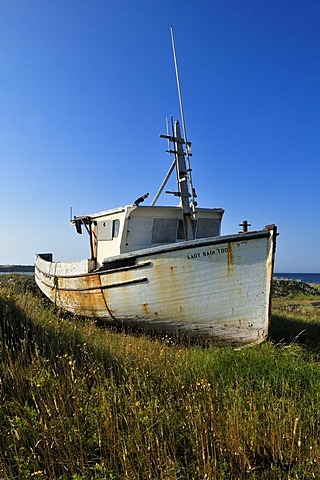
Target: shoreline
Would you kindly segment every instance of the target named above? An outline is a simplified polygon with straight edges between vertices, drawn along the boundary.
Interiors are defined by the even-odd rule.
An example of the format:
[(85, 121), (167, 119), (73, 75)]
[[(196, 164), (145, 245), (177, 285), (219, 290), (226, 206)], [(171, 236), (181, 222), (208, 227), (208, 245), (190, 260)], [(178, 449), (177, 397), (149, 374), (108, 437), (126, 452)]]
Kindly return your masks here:
[(0, 273), (22, 273), (26, 272), (30, 273), (34, 272), (34, 265), (0, 265)]

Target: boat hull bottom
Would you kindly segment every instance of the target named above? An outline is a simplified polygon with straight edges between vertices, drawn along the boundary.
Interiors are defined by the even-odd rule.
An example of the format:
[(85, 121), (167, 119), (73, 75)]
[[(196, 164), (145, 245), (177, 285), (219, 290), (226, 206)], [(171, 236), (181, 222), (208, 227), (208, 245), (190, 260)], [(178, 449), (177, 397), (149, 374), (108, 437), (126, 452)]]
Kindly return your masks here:
[(98, 318), (94, 317), (97, 321), (99, 326), (115, 327), (120, 331), (127, 331), (134, 332), (140, 331), (150, 335), (161, 336), (165, 336), (172, 340), (176, 338), (193, 343), (214, 344), (218, 346), (232, 346), (236, 347), (256, 345), (266, 340), (268, 336), (268, 329), (255, 329), (252, 327), (240, 327), (231, 328), (225, 325), (222, 326), (202, 325), (200, 327), (198, 323), (190, 324), (190, 322), (182, 322), (178, 324), (175, 322), (169, 321), (157, 322), (146, 319), (138, 320), (129, 318), (126, 320), (120, 320), (111, 322), (109, 318)]

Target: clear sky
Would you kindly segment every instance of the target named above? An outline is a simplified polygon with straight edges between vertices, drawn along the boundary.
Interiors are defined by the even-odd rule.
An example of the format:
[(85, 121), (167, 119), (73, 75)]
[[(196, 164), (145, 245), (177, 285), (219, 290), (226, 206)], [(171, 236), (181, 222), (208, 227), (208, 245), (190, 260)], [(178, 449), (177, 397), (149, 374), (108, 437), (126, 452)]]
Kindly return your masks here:
[[(170, 38), (170, 24), (174, 27), (188, 135), (193, 145), (193, 178), (200, 206), (225, 208), (222, 234), (234, 233), (240, 230), (238, 224), (246, 218), (255, 230), (275, 222), (279, 229), (276, 268), (277, 272), (320, 272), (320, 215), (319, 211), (320, 143), (320, 0), (135, 0), (0, 0), (0, 156), (1, 174), (0, 203), (0, 264), (32, 264), (35, 252), (53, 252), (55, 260), (76, 260), (89, 256), (87, 235), (78, 235), (69, 223), (69, 210), (72, 205), (74, 215), (87, 214), (131, 203), (147, 191), (153, 198), (171, 163), (171, 158), (165, 152), (167, 145), (158, 135), (165, 132), (165, 117), (180, 117)], [(175, 201), (169, 195), (161, 198), (161, 204)]]

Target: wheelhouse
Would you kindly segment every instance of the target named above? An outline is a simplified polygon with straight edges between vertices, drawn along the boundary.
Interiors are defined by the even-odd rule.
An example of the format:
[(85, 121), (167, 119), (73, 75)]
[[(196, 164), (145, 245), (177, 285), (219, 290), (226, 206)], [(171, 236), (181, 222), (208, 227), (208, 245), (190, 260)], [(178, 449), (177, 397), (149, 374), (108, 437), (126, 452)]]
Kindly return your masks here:
[[(72, 220), (78, 233), (82, 233), (83, 227), (88, 231), (90, 243), (91, 258), (95, 263), (95, 268), (99, 268), (105, 259), (125, 253), (152, 247), (180, 242), (185, 240), (182, 211), (180, 207), (156, 206), (141, 206), (129, 205), (116, 209), (108, 210), (86, 216), (76, 217)], [(220, 235), (222, 218), (224, 210), (220, 208), (212, 209), (198, 208), (196, 219), (192, 219), (192, 230), (194, 239), (208, 238)]]

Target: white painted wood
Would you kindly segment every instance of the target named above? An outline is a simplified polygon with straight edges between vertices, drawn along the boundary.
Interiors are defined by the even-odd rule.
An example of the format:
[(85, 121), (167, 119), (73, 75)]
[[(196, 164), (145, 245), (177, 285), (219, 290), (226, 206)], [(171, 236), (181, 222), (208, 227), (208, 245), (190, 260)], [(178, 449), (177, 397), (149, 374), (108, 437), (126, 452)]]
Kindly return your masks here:
[[(97, 266), (101, 265), (104, 258), (110, 257), (144, 248), (148, 248), (157, 245), (152, 242), (154, 223), (154, 219), (171, 219), (182, 220), (182, 213), (180, 207), (155, 206), (140, 206), (128, 205), (119, 208), (104, 211), (77, 218), (90, 218), (92, 222), (92, 241), (94, 248)], [(199, 208), (197, 212), (198, 219), (213, 219), (216, 223), (216, 234), (220, 235), (221, 219), (225, 210), (219, 208), (209, 209)], [(112, 222), (119, 219), (120, 223), (119, 236), (112, 239)], [(175, 242), (182, 241), (176, 238)], [(75, 223), (76, 219), (71, 222)], [(159, 242), (158, 245), (163, 244)]]
[(265, 231), (192, 241), (141, 250), (111, 258), (110, 270), (95, 272), (85, 275), (90, 269), (90, 263), (75, 262), (63, 268), (63, 264), (47, 262), (38, 256), (36, 262), (36, 281), (44, 293), (59, 306), (78, 314), (103, 318), (110, 322), (133, 325), (142, 325), (146, 328), (156, 329), (171, 333), (179, 331), (191, 336), (203, 336), (222, 344), (242, 345), (261, 341), (267, 337), (270, 312), (270, 296), (273, 266), (275, 231)]

